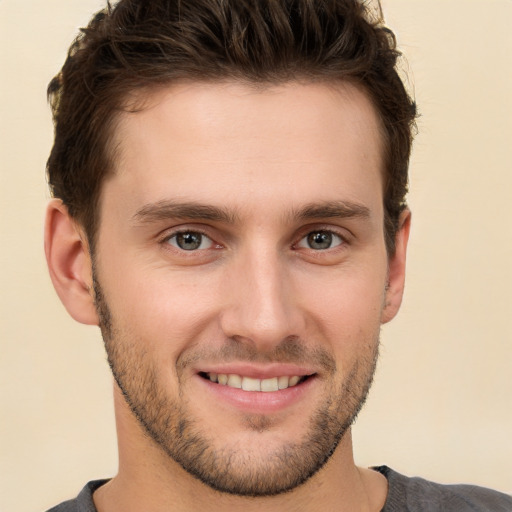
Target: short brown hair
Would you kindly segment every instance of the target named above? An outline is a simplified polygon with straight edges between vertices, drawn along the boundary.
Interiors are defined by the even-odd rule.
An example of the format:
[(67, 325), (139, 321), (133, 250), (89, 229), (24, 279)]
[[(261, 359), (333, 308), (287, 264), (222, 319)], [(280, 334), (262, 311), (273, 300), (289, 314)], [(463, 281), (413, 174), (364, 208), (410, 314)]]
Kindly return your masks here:
[(113, 170), (113, 153), (109, 142), (117, 115), (124, 109), (128, 94), (144, 88), (168, 84), (182, 79), (204, 81), (231, 79), (265, 85), (290, 81), (295, 79), (332, 82), (343, 80), (358, 84), (369, 94), (382, 123), (384, 138), (384, 188), (385, 232), (388, 252), (392, 253), (400, 214), (405, 207), (408, 178), (408, 167), (416, 109), (396, 70), (398, 53), (393, 33), (379, 20), (373, 18), (362, 0), (120, 0), (113, 8), (110, 4), (94, 16), (87, 28), (83, 29), (71, 46), (63, 69), (50, 83), (48, 89), (55, 125), (55, 141), (47, 165), (48, 178), (52, 194), (62, 199), (71, 214), (83, 227), (93, 248), (99, 217), (99, 198), (104, 177)]

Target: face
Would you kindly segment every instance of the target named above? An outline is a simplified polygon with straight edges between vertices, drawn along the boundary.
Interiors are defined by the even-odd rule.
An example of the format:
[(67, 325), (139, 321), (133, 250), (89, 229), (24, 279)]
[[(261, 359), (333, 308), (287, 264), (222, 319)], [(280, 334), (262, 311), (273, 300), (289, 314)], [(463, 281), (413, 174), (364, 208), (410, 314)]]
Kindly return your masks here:
[(389, 264), (384, 241), (380, 132), (376, 115), (366, 96), (350, 85), (339, 86), (290, 84), (261, 89), (230, 83), (176, 85), (148, 96), (141, 112), (123, 114), (116, 132), (118, 152), (116, 172), (105, 182), (101, 199), (101, 219), (94, 265), (96, 301), (110, 364), (133, 415), (160, 450), (194, 476), (215, 489), (241, 495), (268, 495), (283, 492), (302, 483), (322, 467), (359, 411), (371, 383), (377, 355), (380, 323), (389, 320), (399, 307), (388, 298)]

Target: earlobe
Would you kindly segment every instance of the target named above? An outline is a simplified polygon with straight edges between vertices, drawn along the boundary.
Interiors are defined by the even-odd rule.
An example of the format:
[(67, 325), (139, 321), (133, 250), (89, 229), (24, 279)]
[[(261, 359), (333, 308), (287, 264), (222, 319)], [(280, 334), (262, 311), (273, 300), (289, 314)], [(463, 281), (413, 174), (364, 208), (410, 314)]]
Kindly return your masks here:
[(53, 199), (48, 206), (46, 216), (44, 241), (46, 258), (51, 279), (59, 297), (70, 315), (79, 322), (97, 326), (99, 322), (94, 303), (94, 294), (92, 284), (92, 265), (87, 243), (85, 237), (69, 214), (67, 209), (59, 199)]
[(399, 310), (402, 300), (405, 282), (406, 257), (411, 221), (411, 211), (407, 209), (401, 213), (399, 221), (399, 227), (395, 241), (395, 253), (389, 257), (388, 272), (388, 284), (386, 290), (385, 305), (382, 313), (381, 322), (385, 324), (395, 317)]

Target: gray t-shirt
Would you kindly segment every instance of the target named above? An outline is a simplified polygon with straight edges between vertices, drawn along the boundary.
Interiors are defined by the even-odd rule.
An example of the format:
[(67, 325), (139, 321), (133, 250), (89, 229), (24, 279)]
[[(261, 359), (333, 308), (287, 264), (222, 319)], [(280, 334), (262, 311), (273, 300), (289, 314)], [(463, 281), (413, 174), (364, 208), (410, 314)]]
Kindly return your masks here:
[[(385, 466), (372, 468), (384, 475), (388, 480), (389, 487), (387, 499), (384, 507), (381, 512), (512, 512), (512, 496), (481, 487), (470, 485), (443, 485), (431, 482), (418, 477), (410, 478), (402, 475)], [(97, 512), (93, 502), (92, 495), (96, 489), (109, 480), (96, 480), (88, 483), (82, 490), (77, 498), (64, 502), (46, 512)]]

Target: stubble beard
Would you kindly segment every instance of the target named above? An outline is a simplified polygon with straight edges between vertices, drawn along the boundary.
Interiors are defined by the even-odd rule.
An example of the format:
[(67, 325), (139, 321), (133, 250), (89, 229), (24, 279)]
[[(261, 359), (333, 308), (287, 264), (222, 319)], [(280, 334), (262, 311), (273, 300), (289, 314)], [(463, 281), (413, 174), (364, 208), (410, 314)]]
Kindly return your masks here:
[[(224, 493), (248, 497), (264, 497), (285, 493), (303, 484), (325, 465), (356, 418), (366, 399), (372, 382), (378, 357), (378, 331), (373, 340), (363, 340), (368, 346), (366, 355), (356, 363), (337, 390), (332, 385), (324, 400), (310, 416), (307, 432), (300, 442), (288, 442), (264, 458), (256, 456), (244, 446), (228, 446), (218, 449), (206, 433), (216, 429), (217, 425), (201, 425), (190, 413), (194, 407), (182, 397), (171, 397), (159, 383), (154, 365), (141, 342), (127, 339), (120, 331), (115, 323), (97, 279), (93, 276), (96, 306), (109, 363), (115, 380), (132, 412), (146, 433), (163, 452), (190, 474), (211, 488)], [(324, 350), (304, 353), (303, 343), (290, 339), (276, 350), (274, 354), (265, 356), (275, 361), (296, 360), (297, 353), (302, 351), (304, 360), (313, 357), (323, 365), (327, 372), (335, 373), (336, 365), (332, 355)], [(260, 434), (272, 428), (271, 421), (264, 415), (246, 417), (246, 428)], [(247, 352), (247, 361), (257, 357)]]

